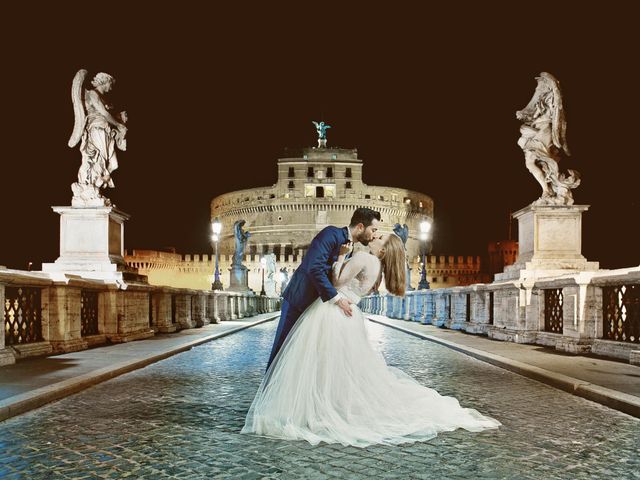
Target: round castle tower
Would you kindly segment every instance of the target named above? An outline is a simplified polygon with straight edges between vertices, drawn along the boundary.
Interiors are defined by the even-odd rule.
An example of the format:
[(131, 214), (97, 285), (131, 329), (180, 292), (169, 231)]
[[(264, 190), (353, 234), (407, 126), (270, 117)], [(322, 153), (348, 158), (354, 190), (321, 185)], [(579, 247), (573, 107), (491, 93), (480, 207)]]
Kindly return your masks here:
[[(433, 222), (433, 200), (425, 194), (400, 188), (368, 185), (362, 181), (363, 161), (358, 158), (356, 149), (331, 148), (319, 140), (319, 146), (286, 151), (286, 155), (278, 160), (278, 179), (275, 185), (235, 191), (215, 197), (211, 203), (211, 220), (219, 219), (223, 226), (219, 246), (221, 279), (225, 290), (229, 287), (229, 272), (235, 247), (233, 225), (238, 220), (246, 220), (244, 229), (251, 233), (245, 253), (244, 264), (248, 269), (248, 286), (255, 292), (261, 292), (262, 268), (260, 257), (274, 253), (277, 271), (284, 269), (290, 275), (299, 265), (313, 237), (328, 224), (340, 227), (348, 225), (354, 210), (360, 207), (368, 207), (381, 212), (380, 232), (391, 233), (395, 224), (407, 224), (409, 231), (407, 246), (408, 259), (412, 268), (411, 283), (415, 289), (420, 278), (420, 258), (419, 223), (426, 219)], [(125, 255), (126, 264), (138, 268), (141, 274), (148, 275), (150, 284), (209, 290), (213, 281), (214, 256), (209, 254), (184, 255), (157, 251), (135, 250)], [(485, 276), (480, 273), (480, 257), (429, 255), (426, 260), (427, 276), (432, 288), (438, 288), (482, 282)], [(273, 276), (267, 275), (264, 284), (269, 295), (281, 293), (281, 288)]]
[(325, 148), (309, 148), (296, 151), (287, 150), (285, 157), (278, 160), (278, 179), (276, 185), (231, 192), (214, 198), (211, 203), (211, 220), (219, 219), (223, 226), (219, 247), (221, 255), (232, 255), (234, 248), (233, 225), (236, 220), (245, 219), (245, 229), (251, 232), (246, 253), (249, 262), (254, 261), (256, 256), (273, 253), (281, 266), (297, 266), (314, 236), (327, 225), (342, 226), (348, 225), (354, 210), (360, 207), (369, 207), (381, 213), (381, 232), (390, 233), (396, 223), (407, 224), (409, 228), (407, 248), (410, 259), (419, 254), (419, 223), (426, 219), (433, 221), (433, 200), (427, 195), (400, 188), (366, 185), (362, 179), (363, 161), (357, 157), (357, 149)]

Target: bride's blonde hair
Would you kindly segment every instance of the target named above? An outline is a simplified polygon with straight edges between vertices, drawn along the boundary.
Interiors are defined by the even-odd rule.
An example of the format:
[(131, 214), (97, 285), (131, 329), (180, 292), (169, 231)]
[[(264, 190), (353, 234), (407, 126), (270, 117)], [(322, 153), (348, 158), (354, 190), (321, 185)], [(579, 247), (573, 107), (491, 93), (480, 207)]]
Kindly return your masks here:
[[(380, 258), (381, 262), (381, 272), (384, 276), (386, 289), (395, 296), (404, 296), (406, 289), (406, 258), (404, 245), (400, 237), (395, 234), (390, 234), (382, 247), (384, 249)], [(379, 285), (381, 279), (378, 282)]]

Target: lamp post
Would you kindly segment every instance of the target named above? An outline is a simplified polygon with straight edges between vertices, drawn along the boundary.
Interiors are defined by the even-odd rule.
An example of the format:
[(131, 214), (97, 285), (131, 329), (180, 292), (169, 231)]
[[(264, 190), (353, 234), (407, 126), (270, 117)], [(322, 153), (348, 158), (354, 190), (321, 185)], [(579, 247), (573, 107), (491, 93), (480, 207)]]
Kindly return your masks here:
[(222, 228), (221, 222), (216, 218), (212, 223), (212, 240), (214, 244), (215, 252), (214, 282), (212, 284), (212, 290), (223, 290), (223, 286), (220, 279), (219, 268), (219, 254), (218, 245)]
[(427, 244), (429, 237), (432, 225), (429, 220), (423, 220), (420, 224), (420, 239), (423, 243), (422, 254), (422, 266), (421, 277), (420, 281), (418, 285), (418, 290), (430, 289), (430, 286), (426, 276), (426, 260)]
[(262, 285), (260, 295), (262, 296), (266, 296), (264, 279), (265, 277), (265, 272), (267, 260), (264, 256), (260, 259), (260, 261), (262, 272)]

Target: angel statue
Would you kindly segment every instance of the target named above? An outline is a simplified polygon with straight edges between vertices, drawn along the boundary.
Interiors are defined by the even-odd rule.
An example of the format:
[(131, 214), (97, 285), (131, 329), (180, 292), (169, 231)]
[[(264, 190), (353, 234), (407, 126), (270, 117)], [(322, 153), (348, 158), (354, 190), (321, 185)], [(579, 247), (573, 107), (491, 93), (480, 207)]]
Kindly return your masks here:
[(406, 287), (407, 291), (413, 290), (411, 287), (411, 267), (410, 267), (408, 255), (406, 255), (406, 244), (409, 237), (409, 228), (406, 224), (402, 224), (396, 223), (393, 228), (393, 233), (400, 237), (405, 248), (406, 268)]
[(243, 231), (243, 227), (247, 221), (244, 220), (239, 220), (234, 223), (235, 246), (235, 250), (232, 263), (233, 266), (241, 266), (244, 259), (244, 254), (246, 245), (248, 240), (251, 235), (249, 231)]
[(520, 129), (521, 136), (518, 140), (518, 144), (524, 152), (527, 169), (531, 172), (542, 188), (542, 196), (534, 203), (538, 205), (570, 205), (574, 203), (571, 190), (577, 187), (580, 183), (580, 174), (574, 170), (567, 170), (567, 175), (559, 172), (558, 162), (563, 151), (568, 157), (570, 154), (566, 139), (566, 124), (558, 80), (551, 74), (543, 72), (536, 79), (538, 83), (534, 95), (527, 106), (516, 113), (516, 117), (523, 122)]
[(268, 296), (276, 296), (276, 274), (275, 276), (276, 268), (276, 256), (273, 252), (269, 254), (265, 255), (266, 261), (266, 275), (267, 279), (265, 282), (265, 288)]
[(313, 121), (311, 122), (315, 125), (318, 135), (318, 146), (322, 148), (322, 147), (326, 147), (326, 130), (332, 126), (326, 124), (322, 121), (318, 123), (318, 122)]
[(100, 193), (101, 189), (108, 187), (113, 188), (112, 172), (117, 169), (116, 147), (122, 151), (126, 150), (126, 127), (127, 115), (124, 111), (117, 114), (110, 113), (112, 107), (105, 102), (105, 95), (112, 90), (115, 80), (111, 75), (102, 72), (95, 75), (91, 81), (92, 89), (83, 88), (88, 70), (81, 69), (76, 74), (73, 80), (71, 91), (75, 117), (74, 129), (68, 143), (69, 147), (74, 148), (79, 142), (82, 161), (78, 174), (78, 181), (71, 186), (74, 196), (72, 202), (72, 206), (108, 206), (112, 203)]
[(404, 224), (402, 225), (398, 223), (396, 223), (393, 228), (393, 232), (398, 236), (399, 236), (405, 246), (408, 239), (409, 231), (408, 225)]

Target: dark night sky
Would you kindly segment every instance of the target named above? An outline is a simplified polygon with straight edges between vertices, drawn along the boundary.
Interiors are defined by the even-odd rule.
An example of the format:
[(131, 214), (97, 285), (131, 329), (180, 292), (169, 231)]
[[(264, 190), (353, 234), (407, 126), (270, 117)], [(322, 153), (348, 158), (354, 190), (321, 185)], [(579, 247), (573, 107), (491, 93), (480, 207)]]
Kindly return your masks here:
[(126, 224), (126, 249), (175, 247), (180, 253), (209, 253), (209, 201), (216, 195), (237, 189), (269, 185), (276, 181), (276, 161), (285, 148), (314, 145), (316, 134), (310, 121), (323, 119), (333, 126), (328, 135), (330, 146), (356, 147), (365, 163), (364, 179), (367, 184), (402, 187), (427, 193), (435, 200), (434, 254), (484, 254), (488, 240), (506, 238), (508, 213), (524, 207), (539, 196), (539, 187), (524, 166), (523, 154), (517, 145), (519, 124), (514, 114), (531, 99), (539, 71), (549, 71), (561, 81), (568, 124), (567, 137), (572, 153), (560, 166), (581, 171), (583, 183), (574, 193), (576, 203), (592, 205), (583, 220), (583, 254), (607, 268), (638, 265), (638, 154), (634, 144), (639, 126), (638, 30), (631, 12), (611, 1), (600, 7), (544, 11), (534, 1), (523, 7), (465, 6), (461, 3), (418, 11), (400, 6), (376, 8), (313, 3), (306, 8), (243, 4), (204, 11), (185, 1), (172, 8), (135, 11), (109, 2), (92, 12), (87, 5), (63, 12), (59, 7), (11, 9), (2, 16), (3, 74), (0, 80), (3, 102), (0, 263), (16, 269), (58, 257), (58, 217), (49, 206), (69, 204), (81, 154), (66, 145), (74, 123), (69, 88), (77, 68), (108, 72), (118, 79), (111, 100), (129, 114), (128, 150), (119, 154), (120, 168), (113, 174), (117, 188), (106, 194), (133, 218)]

